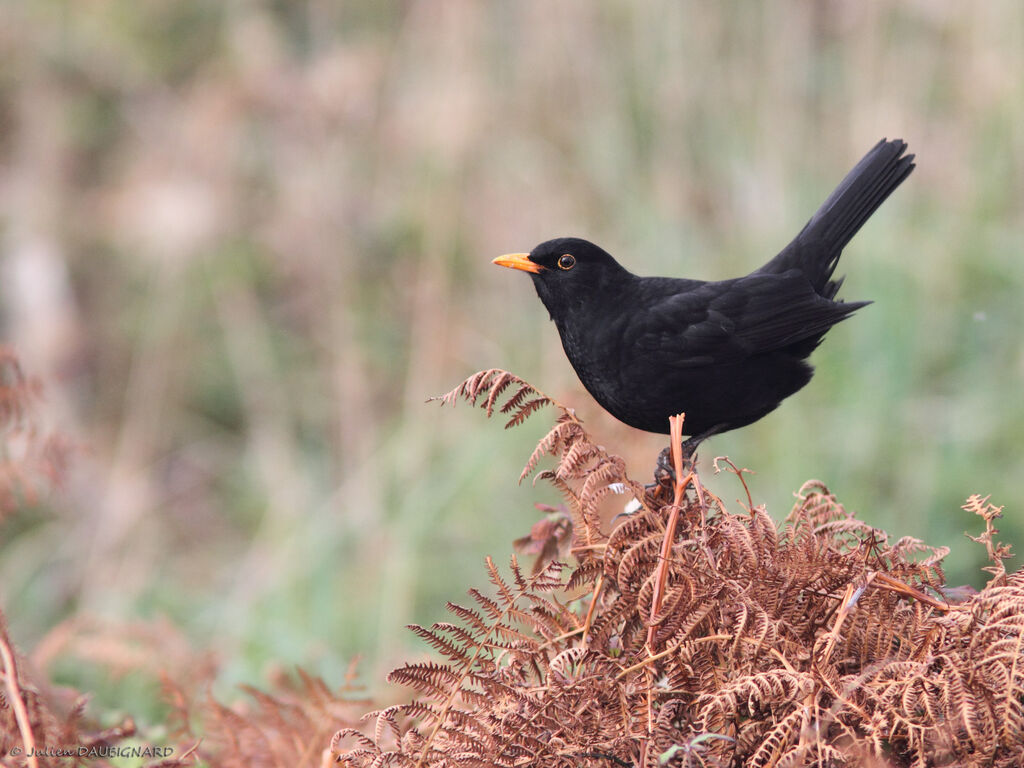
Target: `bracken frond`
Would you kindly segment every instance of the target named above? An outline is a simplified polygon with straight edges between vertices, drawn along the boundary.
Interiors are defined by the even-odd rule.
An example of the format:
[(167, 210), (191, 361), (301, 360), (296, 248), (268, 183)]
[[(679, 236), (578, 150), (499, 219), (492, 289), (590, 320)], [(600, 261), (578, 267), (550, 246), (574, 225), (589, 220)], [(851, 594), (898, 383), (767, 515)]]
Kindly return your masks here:
[[(490, 418), (496, 409), (508, 418), (506, 428), (519, 425), (534, 412), (547, 405), (552, 405), (558, 408), (566, 415), (572, 412), (524, 380), (507, 371), (499, 369), (488, 369), (474, 374), (450, 391), (442, 395), (429, 398), (428, 402), (435, 401), (454, 406), (459, 399), (463, 399), (476, 406), (479, 400), (481, 406)], [(507, 397), (507, 392), (514, 387), (514, 393)]]
[[(331, 754), (348, 766), (595, 766), (855, 766), (1024, 765), (1024, 575), (1004, 570), (1010, 548), (996, 540), (995, 523), (1002, 509), (975, 495), (963, 507), (981, 517), (984, 531), (974, 539), (985, 547), (992, 579), (984, 590), (947, 604), (942, 562), (949, 548), (928, 546), (910, 536), (892, 542), (887, 534), (860, 521), (819, 481), (805, 483), (781, 526), (749, 497), (735, 515), (693, 475), (687, 487), (666, 482), (643, 486), (629, 478), (623, 461), (596, 444), (573, 413), (507, 372), (492, 370), (476, 374), (443, 398), (467, 400), (519, 423), (542, 405), (553, 404), (561, 411), (528, 460), (522, 478), (533, 474), (546, 456), (555, 463), (534, 476), (551, 483), (566, 500), (558, 513), (577, 563), (563, 567), (551, 552), (532, 574), (514, 559), (507, 570), (486, 562), (489, 591), (471, 590), (472, 607), (449, 605), (453, 621), (413, 630), (439, 653), (440, 660), (401, 666), (390, 678), (413, 689), (420, 699), (377, 714), (373, 739), (340, 730)], [(612, 504), (630, 508), (607, 523)], [(723, 458), (742, 486), (744, 472)], [(548, 542), (543, 529), (530, 542)]]

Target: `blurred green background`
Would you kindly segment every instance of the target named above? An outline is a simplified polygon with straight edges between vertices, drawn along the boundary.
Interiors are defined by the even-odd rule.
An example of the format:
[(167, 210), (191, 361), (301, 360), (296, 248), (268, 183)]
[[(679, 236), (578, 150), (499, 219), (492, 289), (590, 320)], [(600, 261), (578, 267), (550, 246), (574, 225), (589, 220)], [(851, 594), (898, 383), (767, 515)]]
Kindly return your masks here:
[(502, 561), (537, 516), (533, 502), (558, 502), (550, 487), (515, 484), (522, 464), (551, 421), (544, 412), (510, 433), (475, 410), (423, 403), (480, 368), (506, 367), (577, 409), (599, 439), (645, 482), (665, 438), (632, 432), (603, 414), (579, 385), (527, 277), (490, 266), (491, 257), (565, 234), (595, 239), (635, 272), (719, 279), (751, 271), (785, 245), (849, 168), (883, 136), (905, 138), (919, 167), (845, 251), (843, 297), (876, 302), (833, 331), (815, 355), (815, 381), (762, 422), (704, 445), (704, 478), (728, 503), (744, 494), (734, 478), (712, 476), (709, 459), (720, 453), (751, 469), (754, 498), (781, 519), (803, 481), (819, 477), (870, 524), (950, 548), (949, 581), (982, 585), (983, 549), (962, 536), (982, 527), (959, 507), (975, 491), (1007, 506), (1003, 540), (1020, 543), (1024, 357), (1024, 4), (1017, 2), (541, 2), (177, 2), (23, 0), (0, 3), (0, 329), (46, 388), (45, 419), (78, 446), (63, 493), (21, 510), (0, 527), (0, 602), (23, 649), (45, 642), (47, 671), (61, 681), (98, 692), (101, 709), (155, 693), (130, 675), (111, 683), (103, 665), (126, 661), (100, 626), (136, 626), (139, 643), (170, 659), (169, 641), (215, 654), (220, 689), (298, 664), (336, 684), (354, 655), (370, 688), (415, 645), (404, 624), (441, 620), (445, 603), (484, 581), (483, 555)]

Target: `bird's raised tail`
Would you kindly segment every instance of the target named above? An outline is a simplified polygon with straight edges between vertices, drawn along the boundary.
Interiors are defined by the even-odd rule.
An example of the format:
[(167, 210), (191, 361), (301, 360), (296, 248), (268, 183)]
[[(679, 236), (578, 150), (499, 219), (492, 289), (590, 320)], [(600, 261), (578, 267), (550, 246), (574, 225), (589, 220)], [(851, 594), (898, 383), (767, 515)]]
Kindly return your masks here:
[(904, 181), (914, 168), (914, 155), (903, 155), (908, 145), (900, 139), (890, 141), (883, 139), (860, 160), (835, 189), (792, 242), (773, 259), (757, 271), (763, 273), (780, 273), (795, 268), (803, 269), (817, 292), (828, 298), (833, 298), (842, 280), (829, 282), (842, 250), (887, 197)]

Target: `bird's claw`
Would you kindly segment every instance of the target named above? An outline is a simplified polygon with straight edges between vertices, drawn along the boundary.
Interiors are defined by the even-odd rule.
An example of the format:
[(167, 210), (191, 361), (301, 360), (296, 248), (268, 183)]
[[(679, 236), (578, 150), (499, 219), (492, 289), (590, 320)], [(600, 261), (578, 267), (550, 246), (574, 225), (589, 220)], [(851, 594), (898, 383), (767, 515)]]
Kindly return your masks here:
[[(677, 480), (672, 458), (671, 445), (659, 452), (654, 473), (655, 485), (670, 488), (674, 485)], [(681, 447), (682, 455), (682, 466), (684, 474), (692, 470), (696, 459), (695, 452), (696, 444), (691, 444), (689, 440), (683, 442)]]

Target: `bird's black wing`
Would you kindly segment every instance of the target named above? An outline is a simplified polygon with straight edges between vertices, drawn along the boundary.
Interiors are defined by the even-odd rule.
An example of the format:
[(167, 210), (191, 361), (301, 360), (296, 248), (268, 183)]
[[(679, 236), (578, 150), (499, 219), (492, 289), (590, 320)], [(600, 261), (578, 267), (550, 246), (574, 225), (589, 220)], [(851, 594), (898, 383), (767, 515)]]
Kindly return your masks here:
[(829, 328), (868, 302), (836, 302), (818, 295), (805, 276), (798, 269), (781, 274), (754, 274), (728, 281), (705, 283), (684, 292), (668, 293), (646, 305), (643, 311), (632, 316), (626, 337), (638, 354), (677, 368), (696, 367), (737, 362), (756, 355), (786, 348), (804, 342), (810, 343), (807, 353)]

